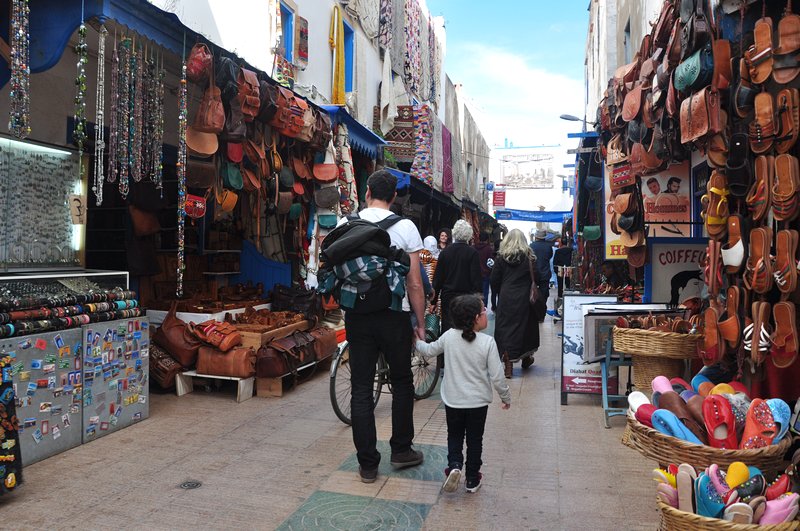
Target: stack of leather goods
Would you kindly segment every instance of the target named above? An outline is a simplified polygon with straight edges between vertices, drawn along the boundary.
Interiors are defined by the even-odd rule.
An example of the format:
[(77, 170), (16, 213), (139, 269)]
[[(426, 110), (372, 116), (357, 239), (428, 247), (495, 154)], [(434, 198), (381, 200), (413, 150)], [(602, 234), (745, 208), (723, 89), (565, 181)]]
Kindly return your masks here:
[(261, 378), (277, 378), (292, 374), (297, 375), (298, 368), (322, 361), (332, 356), (337, 347), (336, 333), (333, 329), (326, 327), (319, 327), (307, 332), (297, 331), (286, 337), (274, 340), (257, 351), (256, 375)]
[(307, 318), (301, 313), (289, 311), (272, 311), (267, 309), (255, 310), (252, 306), (248, 306), (243, 313), (237, 314), (225, 314), (225, 321), (238, 325), (258, 325), (259, 331), (264, 332), (281, 328), (303, 321)]
[(191, 323), (187, 325), (188, 332), (200, 341), (200, 345), (198, 349), (196, 366), (198, 374), (244, 378), (252, 377), (255, 373), (255, 352), (253, 348), (241, 347), (242, 338), (235, 325), (228, 322), (219, 322), (210, 320), (199, 324)]
[[(709, 297), (709, 308), (703, 312), (704, 343), (701, 350), (702, 361), (709, 366), (728, 358), (757, 371), (761, 395), (777, 394), (780, 379), (797, 380), (798, 339), (795, 302), (799, 302), (797, 261), (800, 172), (796, 143), (800, 129), (800, 38), (800, 3), (787, 0), (760, 0), (748, 3), (732, 14), (723, 13), (724, 1), (713, 10), (705, 0), (665, 0), (657, 23), (643, 40), (634, 62), (619, 68), (610, 82), (598, 111), (602, 155), (610, 168), (612, 230), (620, 234), (634, 266), (641, 262), (642, 226), (640, 197), (641, 177), (664, 170), (670, 163), (687, 160), (694, 149), (706, 158), (710, 169), (701, 201), (704, 227), (709, 239), (703, 265), (703, 277)], [(784, 386), (784, 392), (791, 387), (791, 396), (797, 396), (797, 386)]]

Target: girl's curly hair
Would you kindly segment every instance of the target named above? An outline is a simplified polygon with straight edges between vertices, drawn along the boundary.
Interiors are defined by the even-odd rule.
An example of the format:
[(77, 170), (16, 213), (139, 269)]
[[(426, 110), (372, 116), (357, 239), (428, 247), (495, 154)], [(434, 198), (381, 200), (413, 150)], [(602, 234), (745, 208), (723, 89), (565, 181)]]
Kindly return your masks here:
[(477, 317), (481, 314), (483, 306), (481, 298), (475, 295), (463, 295), (456, 298), (451, 302), (450, 309), (450, 313), (453, 324), (453, 327), (462, 331), (462, 338), (469, 342), (473, 341), (476, 337), (474, 327)]

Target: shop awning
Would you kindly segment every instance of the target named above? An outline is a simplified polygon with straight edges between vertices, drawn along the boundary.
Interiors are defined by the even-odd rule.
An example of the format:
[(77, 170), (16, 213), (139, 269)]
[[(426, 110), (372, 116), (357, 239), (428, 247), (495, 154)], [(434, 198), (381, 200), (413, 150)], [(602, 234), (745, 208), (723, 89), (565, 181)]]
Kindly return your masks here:
[(385, 168), (391, 173), (396, 176), (398, 180), (397, 187), (398, 190), (407, 188), (408, 187), (421, 193), (427, 195), (429, 199), (434, 199), (446, 206), (458, 209), (458, 205), (453, 202), (450, 195), (441, 192), (431, 187), (427, 184), (415, 178), (410, 174), (394, 168)]
[(500, 220), (531, 221), (536, 222), (561, 223), (572, 216), (572, 211), (566, 211), (551, 212), (543, 211), (528, 211), (512, 209), (505, 209), (495, 211), (495, 219)]
[(388, 143), (351, 116), (344, 107), (332, 105), (322, 105), (321, 108), (328, 112), (334, 124), (340, 123), (344, 123), (348, 128), (350, 143), (351, 148), (356, 151), (373, 159), (377, 158), (379, 148)]

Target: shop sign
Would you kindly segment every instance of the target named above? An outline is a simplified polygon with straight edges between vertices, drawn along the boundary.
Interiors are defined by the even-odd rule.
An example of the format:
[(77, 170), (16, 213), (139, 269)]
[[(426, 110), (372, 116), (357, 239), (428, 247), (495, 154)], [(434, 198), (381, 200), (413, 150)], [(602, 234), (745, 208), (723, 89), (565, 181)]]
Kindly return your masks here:
[[(583, 305), (603, 302), (612, 303), (616, 302), (616, 296), (599, 295), (595, 296), (565, 294), (564, 301), (563, 337), (562, 352), (562, 376), (561, 393), (602, 394), (602, 383), (601, 366), (599, 362), (589, 363), (584, 362), (585, 337)], [(618, 384), (618, 377), (615, 373), (609, 377), (609, 391), (614, 394)]]
[(71, 194), (68, 198), (70, 209), (71, 220), (73, 225), (86, 225), (86, 209), (85, 207), (86, 199), (83, 195)]
[(493, 206), (505, 206), (506, 192), (504, 191), (495, 190), (493, 193)]
[(651, 250), (650, 276), (649, 297), (650, 301), (668, 303), (676, 306), (689, 298), (697, 298), (701, 297), (703, 285), (701, 267), (701, 263), (705, 255), (706, 247), (703, 243), (690, 243), (651, 243)]

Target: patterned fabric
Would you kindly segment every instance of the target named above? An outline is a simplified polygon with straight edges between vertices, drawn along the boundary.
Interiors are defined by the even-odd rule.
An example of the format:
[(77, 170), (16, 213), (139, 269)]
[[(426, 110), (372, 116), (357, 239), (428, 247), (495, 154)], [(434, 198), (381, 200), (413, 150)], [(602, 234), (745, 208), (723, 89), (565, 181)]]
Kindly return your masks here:
[(438, 39), (435, 31), (436, 27), (431, 20), (430, 35), (429, 33), (430, 42), (429, 46), (431, 77), (431, 92), (430, 99), (435, 109), (438, 109), (439, 99), (441, 92), (440, 86), (442, 71), (442, 52), (439, 39)]
[(419, 37), (420, 49), (419, 88), (419, 96), (422, 101), (429, 101), (430, 97), (431, 77), (429, 39), (430, 24), (423, 18), (420, 22), (420, 39)]
[(365, 34), (370, 39), (374, 39), (379, 35), (380, 21), (380, 0), (353, 0), (353, 5), (349, 9), (355, 10)]
[(358, 289), (359, 285), (367, 287), (374, 280), (385, 277), (388, 283), (392, 296), (391, 310), (402, 311), (402, 304), (406, 291), (405, 278), (409, 270), (408, 266), (376, 256), (363, 256), (334, 266), (332, 270), (320, 270), (319, 286), (318, 291), (325, 294), (332, 293), (342, 307), (347, 308), (354, 308), (359, 293)]
[(443, 166), (442, 186), (441, 191), (447, 193), (453, 193), (453, 173), (451, 153), (452, 141), (451, 134), (446, 126), (442, 125), (442, 136), (441, 140), (442, 144)]
[(433, 187), (433, 125), (430, 107), (426, 105), (416, 105), (414, 109), (415, 155), (411, 170), (411, 174), (428, 185)]
[(380, 47), (389, 50), (392, 44), (393, 26), (393, 0), (380, 0), (380, 11), (378, 43)]
[(331, 103), (335, 105), (345, 105), (346, 101), (345, 92), (345, 61), (344, 28), (342, 15), (338, 5), (334, 5), (329, 30), (329, 46), (334, 55), (334, 61), (333, 74)]
[[(394, 127), (385, 134), (385, 139), (388, 143), (387, 148), (397, 161), (410, 163), (414, 161), (415, 153), (414, 108), (408, 105), (397, 105), (397, 115), (394, 121)], [(373, 122), (375, 127), (380, 127), (380, 112), (377, 106), (374, 109), (374, 115)], [(397, 83), (400, 77), (395, 77)]]
[(341, 123), (336, 126), (335, 137), (334, 141), (337, 154), (337, 159), (340, 169), (340, 181), (347, 193), (347, 198), (339, 203), (344, 215), (348, 215), (353, 212), (357, 212), (359, 204), (357, 187), (355, 182), (352, 158), (352, 154), (349, 142), (349, 135), (347, 126)]
[(420, 26), (422, 15), (418, 0), (405, 0), (405, 32), (406, 42), (404, 69), (405, 77), (410, 92), (414, 94), (418, 93), (420, 86), (421, 60), (420, 33)]
[(405, 16), (405, 4), (406, 0), (392, 0), (392, 13), (393, 17), (392, 28), (391, 54), (392, 60), (392, 68), (394, 72), (399, 74), (404, 77), (404, 65), (406, 49), (406, 34), (405, 27), (406, 23)]
[(432, 112), (433, 126), (433, 144), (432, 148), (433, 158), (433, 184), (435, 189), (440, 190), (442, 189), (443, 172), (443, 154), (442, 131), (443, 125), (436, 115)]

